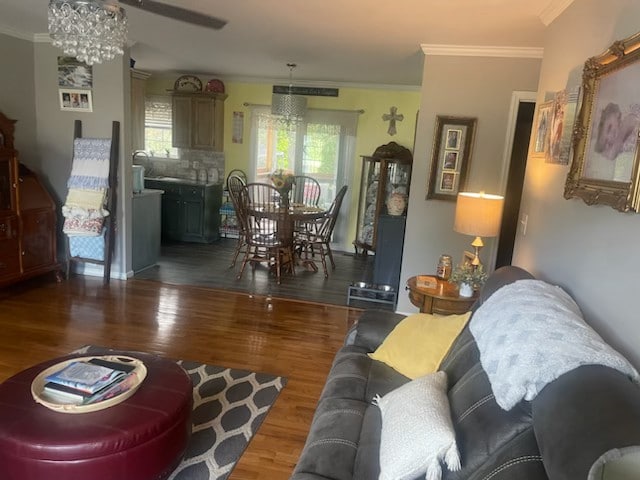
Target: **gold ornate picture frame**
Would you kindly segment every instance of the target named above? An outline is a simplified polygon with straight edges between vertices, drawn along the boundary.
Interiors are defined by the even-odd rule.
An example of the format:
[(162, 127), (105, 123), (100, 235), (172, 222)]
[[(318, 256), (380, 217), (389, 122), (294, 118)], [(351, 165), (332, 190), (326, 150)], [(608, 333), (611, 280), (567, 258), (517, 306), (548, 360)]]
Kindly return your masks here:
[(628, 38), (616, 42), (603, 53), (587, 60), (584, 65), (582, 85), (583, 95), (580, 109), (573, 133), (574, 152), (572, 165), (566, 179), (564, 198), (582, 198), (588, 205), (603, 204), (622, 212), (632, 211), (637, 212), (640, 206), (638, 134), (640, 120), (640, 32)]
[(455, 201), (457, 197), (457, 193), (464, 188), (473, 146), (477, 119), (470, 117), (458, 117), (437, 115), (436, 121), (430, 173), (426, 198)]

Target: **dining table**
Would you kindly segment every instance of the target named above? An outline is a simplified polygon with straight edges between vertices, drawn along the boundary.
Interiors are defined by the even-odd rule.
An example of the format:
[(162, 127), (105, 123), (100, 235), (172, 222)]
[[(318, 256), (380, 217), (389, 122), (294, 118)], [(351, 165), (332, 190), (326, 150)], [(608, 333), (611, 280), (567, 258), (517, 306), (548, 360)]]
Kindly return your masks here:
[[(328, 212), (323, 208), (313, 205), (307, 205), (299, 203), (290, 203), (287, 207), (275, 202), (270, 203), (250, 204), (248, 208), (249, 215), (259, 220), (272, 221), (276, 223), (274, 230), (276, 231), (279, 238), (285, 245), (294, 245), (296, 228), (302, 227), (306, 224), (312, 223), (324, 217)], [(313, 259), (306, 259), (298, 258), (296, 262), (304, 266), (309, 270), (317, 272), (318, 268)]]

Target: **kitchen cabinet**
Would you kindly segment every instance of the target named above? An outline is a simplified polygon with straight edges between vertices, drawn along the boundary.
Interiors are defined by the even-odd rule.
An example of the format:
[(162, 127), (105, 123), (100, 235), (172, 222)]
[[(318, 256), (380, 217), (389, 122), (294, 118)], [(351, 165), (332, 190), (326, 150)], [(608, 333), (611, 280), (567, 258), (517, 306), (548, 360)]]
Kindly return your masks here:
[(0, 286), (5, 286), (30, 277), (52, 271), (56, 271), (60, 279), (60, 268), (56, 258), (56, 226), (57, 220), (55, 203), (34, 172), (19, 163), (16, 151), (13, 144), (14, 122), (0, 113)]
[(227, 97), (227, 94), (208, 92), (193, 92), (172, 91), (172, 142), (174, 147), (183, 148), (223, 151), (224, 115), (224, 102)]
[[(413, 156), (410, 151), (394, 142), (390, 143), (377, 148), (372, 156), (362, 156), (362, 167), (358, 211), (356, 237), (353, 243), (357, 253), (360, 248), (365, 256), (369, 250), (375, 253), (378, 234), (378, 227), (380, 216), (389, 214), (387, 203), (391, 195), (398, 194), (404, 197), (405, 202), (408, 201)], [(406, 215), (406, 209), (400, 215)]]
[(166, 178), (153, 179), (147, 178), (145, 182), (145, 188), (163, 190), (161, 206), (161, 226), (162, 238), (175, 241), (202, 243), (210, 243), (219, 239), (220, 217), (219, 211), (222, 200), (222, 184), (191, 181), (186, 179)]
[(151, 74), (138, 70), (130, 69), (131, 87), (131, 143), (132, 151), (141, 150), (145, 150), (145, 103), (146, 81)]

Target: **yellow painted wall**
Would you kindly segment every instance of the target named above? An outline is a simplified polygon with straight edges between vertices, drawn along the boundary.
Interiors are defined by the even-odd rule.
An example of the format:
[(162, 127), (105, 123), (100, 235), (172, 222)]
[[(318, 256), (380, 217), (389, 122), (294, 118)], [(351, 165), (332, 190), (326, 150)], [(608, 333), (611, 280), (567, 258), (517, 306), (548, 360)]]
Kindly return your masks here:
[[(351, 158), (353, 175), (349, 187), (351, 191), (351, 202), (349, 206), (349, 226), (348, 239), (355, 239), (355, 227), (357, 219), (357, 207), (361, 169), (361, 155), (371, 155), (378, 146), (393, 141), (413, 151), (416, 119), (420, 101), (420, 94), (418, 90), (413, 91), (367, 88), (340, 88), (338, 97), (308, 97), (308, 108), (315, 109), (353, 110), (365, 110), (359, 117), (355, 158)], [(225, 82), (225, 89), (228, 96), (225, 102), (225, 126), (224, 139), (225, 169), (227, 173), (236, 167), (246, 171), (249, 167), (250, 123), (250, 107), (245, 107), (243, 103), (270, 105), (271, 101), (272, 84), (257, 83)], [(173, 86), (176, 76), (164, 76), (152, 75), (147, 82), (146, 90), (148, 94), (166, 94)], [(232, 144), (233, 111), (244, 112), (244, 140), (242, 144)], [(389, 112), (391, 106), (397, 106), (397, 113), (405, 115), (403, 121), (396, 123), (397, 134), (391, 137), (387, 132), (389, 122), (382, 121), (382, 115)]]

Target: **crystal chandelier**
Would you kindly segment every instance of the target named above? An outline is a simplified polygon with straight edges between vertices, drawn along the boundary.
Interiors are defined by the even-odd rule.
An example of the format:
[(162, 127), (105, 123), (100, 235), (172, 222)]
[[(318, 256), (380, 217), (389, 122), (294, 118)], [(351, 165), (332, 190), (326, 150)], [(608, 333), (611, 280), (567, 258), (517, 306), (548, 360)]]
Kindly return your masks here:
[(271, 113), (279, 117), (279, 121), (288, 126), (294, 125), (301, 122), (306, 113), (307, 107), (307, 98), (300, 95), (294, 95), (292, 92), (292, 74), (297, 65), (293, 63), (286, 63), (290, 70), (289, 77), (289, 91), (285, 94), (281, 94), (273, 93), (272, 99)]
[(120, 7), (117, 0), (50, 0), (48, 10), (48, 29), (53, 45), (62, 49), (64, 53), (90, 65), (112, 59), (117, 55), (122, 55), (127, 33), (127, 20), (124, 9)]

